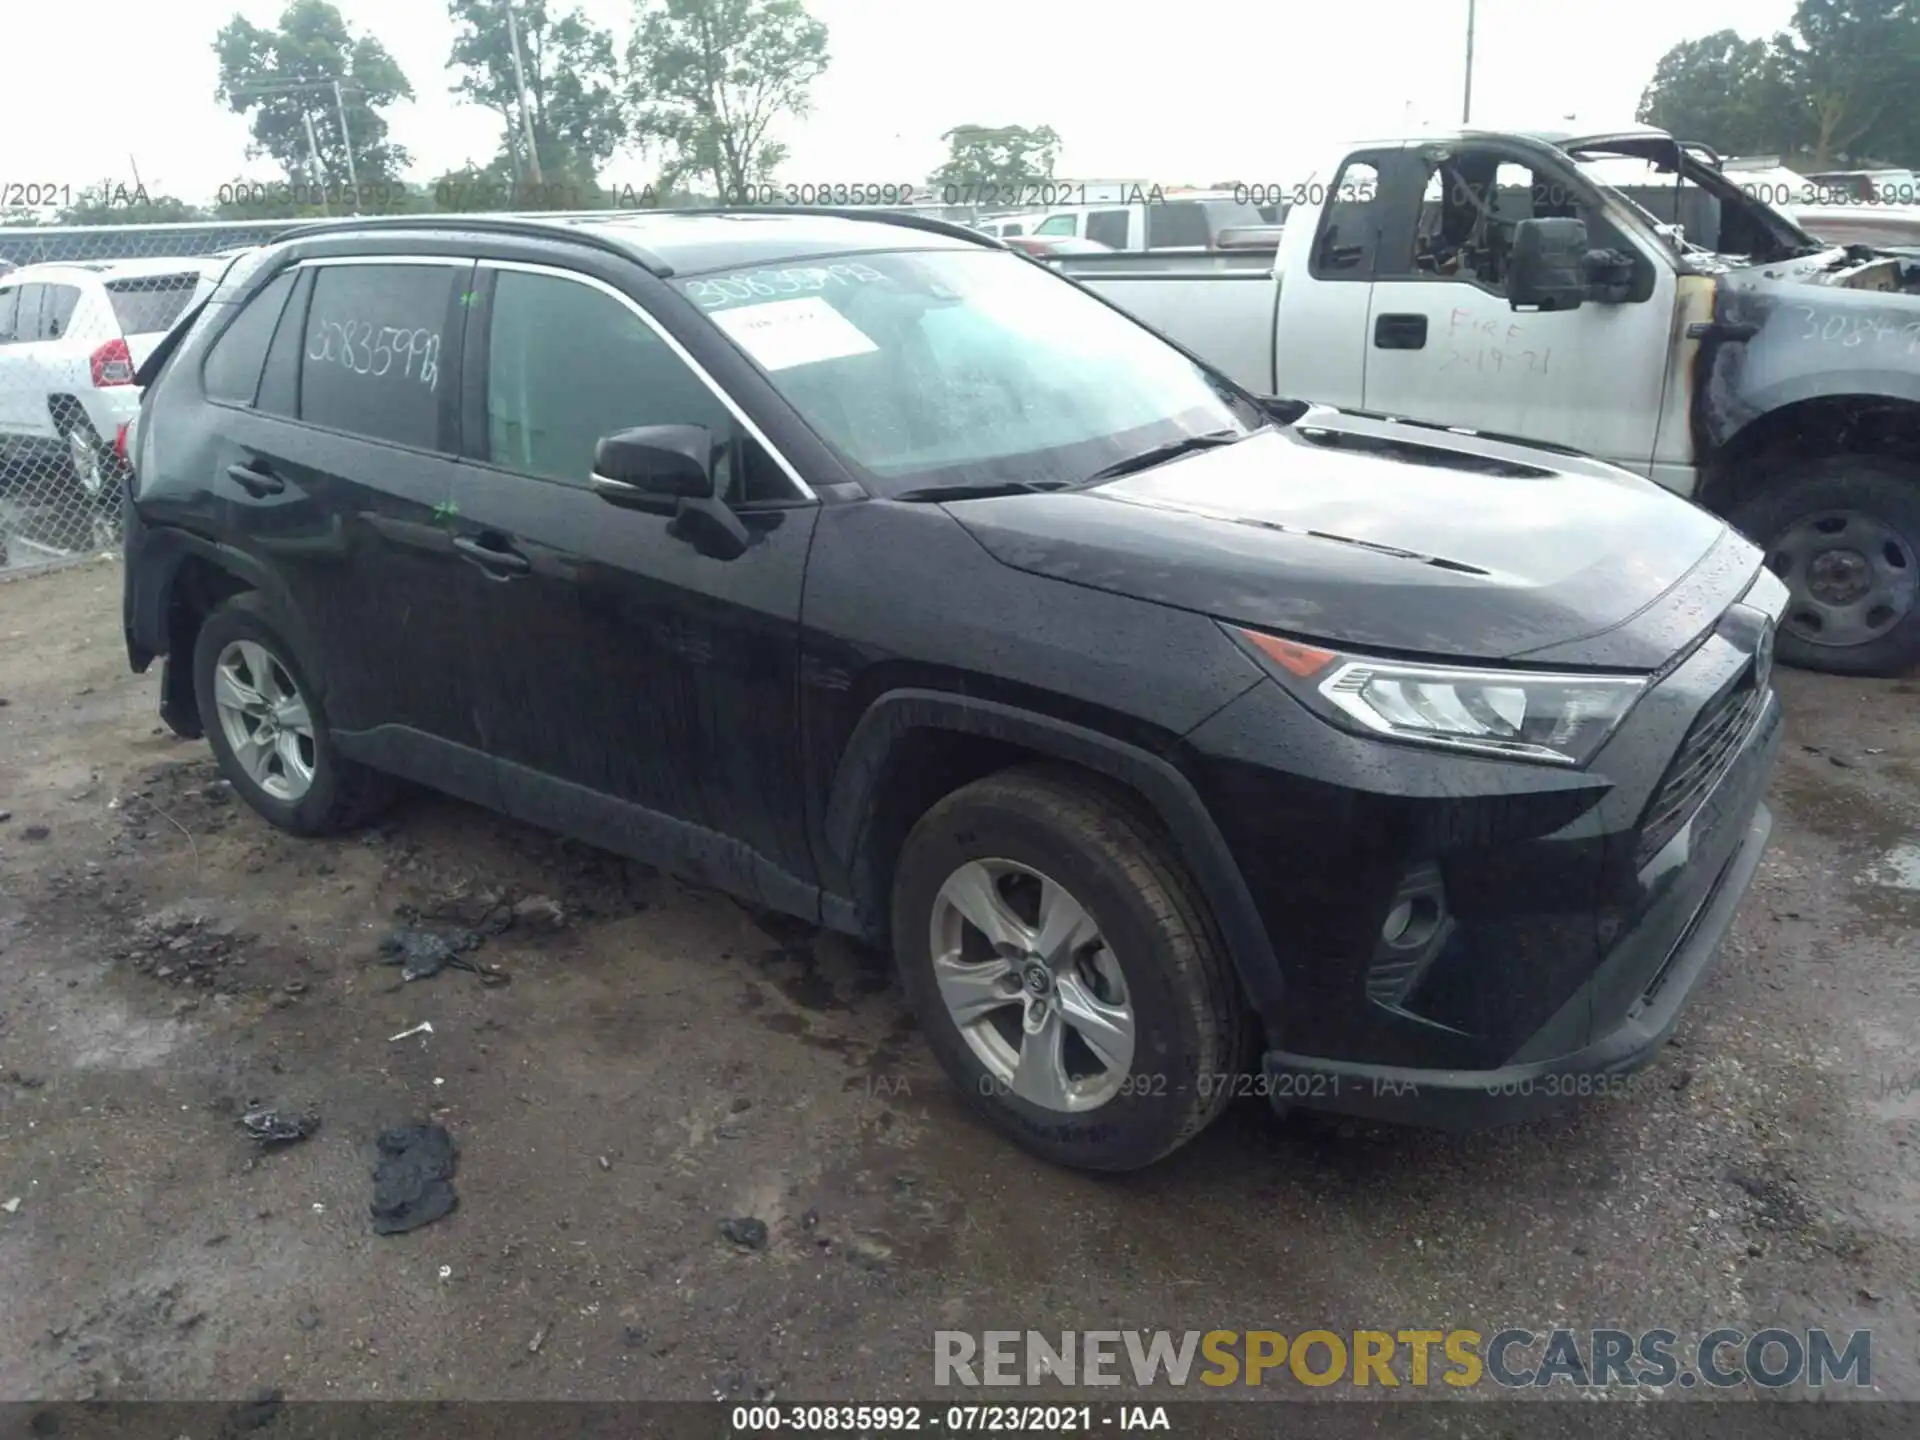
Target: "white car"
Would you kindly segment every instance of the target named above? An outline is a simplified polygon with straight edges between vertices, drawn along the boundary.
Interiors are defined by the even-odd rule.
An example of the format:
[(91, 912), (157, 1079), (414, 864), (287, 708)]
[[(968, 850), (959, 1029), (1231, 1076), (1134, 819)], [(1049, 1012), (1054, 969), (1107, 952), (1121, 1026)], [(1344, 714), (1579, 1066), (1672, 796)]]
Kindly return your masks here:
[(10, 462), (39, 458), (60, 485), (70, 483), (89, 496), (110, 500), (126, 464), (126, 429), (139, 409), (134, 372), (178, 318), (211, 291), (230, 262), (225, 256), (33, 264), (0, 275), (0, 450)]

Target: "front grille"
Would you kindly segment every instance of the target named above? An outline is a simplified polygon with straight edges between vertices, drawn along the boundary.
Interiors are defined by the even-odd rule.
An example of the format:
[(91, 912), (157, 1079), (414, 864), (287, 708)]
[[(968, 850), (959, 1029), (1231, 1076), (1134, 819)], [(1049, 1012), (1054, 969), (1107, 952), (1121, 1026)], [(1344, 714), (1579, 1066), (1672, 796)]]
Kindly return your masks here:
[(1697, 718), (1648, 805), (1641, 824), (1635, 860), (1636, 869), (1643, 866), (1673, 838), (1691, 818), (1730, 765), (1760, 713), (1765, 695), (1755, 681), (1754, 667), (1750, 662), (1733, 685), (1719, 696)]

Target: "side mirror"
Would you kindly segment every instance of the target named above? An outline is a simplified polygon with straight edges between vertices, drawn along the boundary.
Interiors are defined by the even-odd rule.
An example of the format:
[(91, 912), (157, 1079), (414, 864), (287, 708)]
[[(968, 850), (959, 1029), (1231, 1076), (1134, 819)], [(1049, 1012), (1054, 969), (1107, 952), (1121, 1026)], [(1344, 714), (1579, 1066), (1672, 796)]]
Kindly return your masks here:
[(1516, 224), (1509, 257), (1507, 287), (1511, 308), (1556, 311), (1578, 309), (1587, 298), (1589, 284), (1587, 264), (1588, 234), (1584, 221), (1574, 218), (1554, 217), (1523, 220)]
[(625, 509), (672, 516), (667, 532), (702, 554), (723, 561), (735, 560), (750, 548), (752, 535), (739, 516), (717, 495), (713, 471), (714, 440), (710, 431), (702, 426), (662, 425), (636, 428), (601, 438), (589, 487), (606, 502)]
[(660, 425), (630, 429), (603, 437), (598, 441), (591, 487), (610, 503), (667, 498), (711, 498), (714, 493), (711, 434), (704, 426)]

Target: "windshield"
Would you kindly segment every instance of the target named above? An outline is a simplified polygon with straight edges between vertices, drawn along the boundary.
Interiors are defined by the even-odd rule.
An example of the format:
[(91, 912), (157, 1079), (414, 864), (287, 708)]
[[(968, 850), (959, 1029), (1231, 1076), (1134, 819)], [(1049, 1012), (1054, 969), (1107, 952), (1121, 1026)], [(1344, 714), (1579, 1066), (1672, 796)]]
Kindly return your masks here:
[(1574, 155), (1582, 174), (1630, 208), (1647, 224), (1668, 233), (1677, 225), (1684, 250), (1769, 261), (1818, 252), (1823, 247), (1775, 204), (1776, 188), (1723, 173), (1714, 177), (1726, 190), (1721, 194), (1654, 161), (1636, 156), (1593, 151)]
[(754, 361), (780, 393), (879, 495), (943, 486), (1078, 482), (1107, 465), (1188, 436), (1257, 431), (1266, 419), (1245, 397), (1136, 323), (1033, 263), (1004, 251), (972, 250), (891, 253), (727, 271), (672, 282)]

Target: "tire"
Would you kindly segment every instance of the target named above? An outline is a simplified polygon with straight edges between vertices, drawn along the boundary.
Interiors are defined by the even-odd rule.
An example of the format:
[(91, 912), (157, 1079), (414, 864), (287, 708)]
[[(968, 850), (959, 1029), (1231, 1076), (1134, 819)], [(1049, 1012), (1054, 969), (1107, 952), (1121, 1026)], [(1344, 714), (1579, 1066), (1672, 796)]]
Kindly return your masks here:
[[(1244, 1062), (1250, 1030), (1242, 998), (1207, 908), (1166, 840), (1138, 807), (1095, 782), (1047, 767), (1019, 767), (970, 784), (941, 800), (915, 825), (899, 856), (892, 899), (892, 934), (903, 983), (938, 1060), (969, 1103), (995, 1127), (1043, 1158), (1080, 1169), (1121, 1172), (1150, 1165), (1200, 1133), (1219, 1113)], [(1098, 934), (1050, 990), (1055, 1024), (1066, 1024), (1072, 1001), (1085, 1016), (1087, 996), (1131, 1010), (1133, 1044), (1126, 1064), (1104, 1064), (1079, 1026), (1058, 1052), (1075, 1064), (1061, 1066), (1083, 1108), (1035, 1103), (1030, 1085), (1008, 1080), (975, 1045), (996, 1046), (977, 1024), (963, 1031), (939, 978), (962, 976), (991, 1013), (1003, 1064), (1017, 1043), (1023, 1067), (1029, 1042), (1021, 1022), (1033, 1012), (1032, 966), (1010, 965), (990, 998), (981, 979), (998, 966), (981, 928), (956, 922), (947, 884), (963, 876), (1001, 880), (994, 893), (1032, 929), (1042, 916), (1029, 906), (1048, 879), (1079, 904)], [(954, 934), (963, 934), (962, 963), (937, 969), (936, 952), (952, 956)], [(1099, 1032), (1109, 1061), (1119, 1058), (1108, 1031)], [(1028, 989), (1006, 992), (1025, 973)], [(1075, 1078), (1073, 1067), (1103, 1074)]]
[(100, 509), (106, 509), (117, 501), (123, 472), (119, 459), (103, 441), (84, 412), (71, 405), (56, 416), (56, 427), (64, 450), (65, 477), (72, 490)]
[(1880, 457), (1840, 455), (1793, 462), (1775, 474), (1769, 485), (1731, 510), (1729, 521), (1767, 551), (1769, 566), (1787, 582), (1792, 595), (1777, 636), (1779, 660), (1797, 668), (1843, 675), (1895, 676), (1920, 665), (1920, 464)]
[[(390, 801), (397, 787), (391, 778), (341, 757), (334, 747), (317, 691), (273, 621), (258, 592), (246, 592), (227, 599), (200, 626), (192, 658), (195, 693), (204, 729), (222, 773), (253, 809), (278, 828), (307, 837), (335, 833), (369, 821)], [(218, 670), (236, 660), (246, 668), (239, 672), (256, 695), (270, 700), (288, 691), (304, 704), (305, 729), (293, 720), (294, 710), (279, 705), (279, 719), (292, 734), (297, 758), (290, 760), (279, 742), (261, 748), (277, 751), (280, 784), (238, 754), (229, 712), (223, 710), (222, 697), (236, 692), (220, 688)]]

